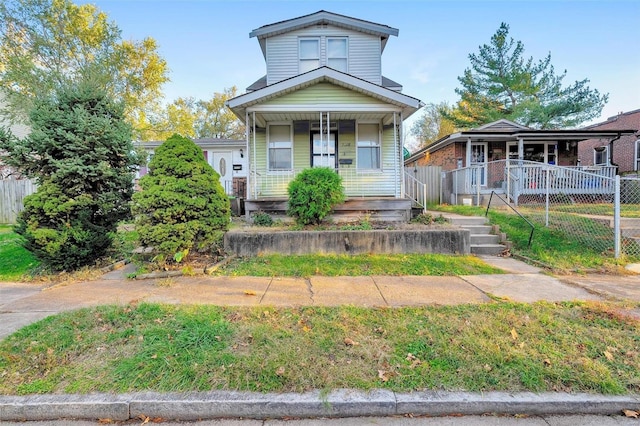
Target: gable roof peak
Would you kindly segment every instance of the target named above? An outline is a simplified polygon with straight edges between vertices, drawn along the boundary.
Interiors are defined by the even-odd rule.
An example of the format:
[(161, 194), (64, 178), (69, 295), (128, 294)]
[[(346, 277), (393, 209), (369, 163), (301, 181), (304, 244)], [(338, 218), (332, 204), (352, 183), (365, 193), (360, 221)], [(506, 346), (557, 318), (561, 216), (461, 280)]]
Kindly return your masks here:
[(386, 25), (338, 14), (324, 10), (302, 16), (265, 25), (251, 31), (249, 36), (261, 39), (274, 35), (317, 24), (325, 23), (354, 29), (359, 31), (376, 34), (386, 38), (392, 35), (398, 37), (399, 30)]
[(487, 124), (481, 126), (472, 130), (490, 130), (497, 131), (504, 130), (502, 131), (521, 130), (531, 130), (529, 127), (521, 125), (512, 121), (503, 118)]

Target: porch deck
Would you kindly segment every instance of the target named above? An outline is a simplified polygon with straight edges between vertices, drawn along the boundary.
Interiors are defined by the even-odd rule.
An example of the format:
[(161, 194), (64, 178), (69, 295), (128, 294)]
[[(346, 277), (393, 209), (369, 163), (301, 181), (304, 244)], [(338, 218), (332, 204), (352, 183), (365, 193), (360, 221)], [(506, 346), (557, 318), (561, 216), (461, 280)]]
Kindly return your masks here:
[(613, 194), (614, 186), (615, 167), (608, 166), (575, 167), (559, 166), (520, 160), (501, 160), (482, 165), (469, 167), (447, 172), (443, 181), (444, 199), (456, 204), (460, 197), (475, 197), (478, 201), (484, 195), (494, 191), (505, 194), (513, 202), (517, 205), (522, 196), (535, 196), (547, 194), (554, 195), (608, 197)]
[[(329, 219), (335, 222), (352, 222), (364, 219), (366, 216), (370, 221), (381, 222), (408, 222), (410, 219), (412, 204), (412, 200), (403, 198), (383, 197), (368, 197), (366, 198), (349, 198), (342, 204), (335, 207), (333, 212), (329, 215)], [(286, 214), (288, 205), (287, 198), (281, 197), (272, 197), (245, 201), (245, 210), (247, 220), (252, 220), (252, 214), (258, 212), (264, 212), (270, 214), (275, 218), (287, 221), (292, 220)]]

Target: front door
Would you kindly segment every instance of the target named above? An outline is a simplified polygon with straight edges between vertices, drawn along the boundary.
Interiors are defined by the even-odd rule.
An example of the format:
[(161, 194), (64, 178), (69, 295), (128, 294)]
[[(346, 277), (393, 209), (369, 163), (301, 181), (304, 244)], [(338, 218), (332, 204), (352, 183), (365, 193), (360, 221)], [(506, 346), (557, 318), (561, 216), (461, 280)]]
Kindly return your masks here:
[(471, 184), (475, 186), (479, 178), (480, 186), (486, 186), (487, 160), (487, 143), (471, 143), (471, 151), (470, 166), (472, 167), (471, 172)]
[(325, 167), (336, 168), (336, 134), (332, 133), (329, 135), (322, 135), (319, 133), (312, 134), (311, 149), (311, 155), (312, 167)]
[(232, 152), (214, 152), (211, 161), (211, 165), (216, 171), (220, 176), (220, 180), (221, 184), (225, 191), (229, 195), (233, 195), (232, 162)]

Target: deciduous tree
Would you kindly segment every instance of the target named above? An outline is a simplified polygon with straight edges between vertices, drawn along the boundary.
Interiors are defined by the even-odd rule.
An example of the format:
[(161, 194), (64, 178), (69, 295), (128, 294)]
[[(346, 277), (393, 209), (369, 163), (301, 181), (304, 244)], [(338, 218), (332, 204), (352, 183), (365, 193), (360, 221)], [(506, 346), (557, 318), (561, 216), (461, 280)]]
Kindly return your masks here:
[(443, 115), (459, 128), (472, 128), (503, 117), (530, 127), (543, 129), (573, 127), (599, 115), (608, 98), (588, 86), (589, 79), (578, 80), (568, 86), (562, 85), (567, 72), (556, 74), (549, 54), (542, 60), (536, 61), (531, 57), (525, 60), (523, 43), (509, 37), (509, 26), (503, 22), (499, 29), (492, 37), (490, 43), (480, 46), (478, 54), (469, 54), (470, 65), (458, 79), (461, 85), (456, 91), (460, 98), (453, 110)]
[(167, 80), (167, 64), (157, 52), (157, 44), (152, 38), (136, 41), (122, 40), (119, 28), (107, 15), (92, 4), (77, 5), (69, 0), (6, 0), (0, 3), (0, 89), (5, 96), (6, 103), (2, 112), (14, 122), (24, 122), (36, 96), (50, 94), (63, 85), (81, 81), (90, 75), (92, 79), (99, 81), (111, 96), (124, 101), (126, 119), (137, 128), (145, 128), (149, 112), (155, 108), (161, 97), (161, 87)]
[(443, 113), (451, 112), (451, 108), (445, 101), (438, 104), (430, 103), (423, 110), (422, 114), (411, 128), (411, 132), (419, 141), (420, 147), (425, 146), (441, 138), (454, 132), (455, 128), (451, 121), (443, 117)]

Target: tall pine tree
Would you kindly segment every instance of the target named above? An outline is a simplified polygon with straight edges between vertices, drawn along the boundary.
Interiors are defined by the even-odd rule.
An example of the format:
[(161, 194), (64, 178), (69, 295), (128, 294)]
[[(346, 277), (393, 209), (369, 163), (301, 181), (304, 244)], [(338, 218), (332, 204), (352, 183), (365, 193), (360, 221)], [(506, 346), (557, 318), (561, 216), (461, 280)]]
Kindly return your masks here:
[(566, 70), (561, 74), (556, 74), (549, 54), (544, 60), (536, 61), (531, 57), (527, 59), (523, 58), (524, 44), (509, 37), (509, 26), (503, 22), (497, 32), (492, 36), (490, 44), (480, 46), (478, 54), (469, 54), (471, 64), (458, 79), (462, 87), (455, 89), (460, 98), (452, 111), (444, 111), (443, 116), (454, 123), (456, 128), (473, 128), (503, 118), (534, 128), (543, 129), (575, 127), (588, 120), (599, 116), (609, 97), (588, 86), (589, 79), (577, 81), (568, 86), (563, 86)]
[(94, 83), (84, 81), (76, 86), (61, 88), (53, 95), (38, 99), (30, 115), (32, 131), (24, 140), (0, 136), (0, 147), (8, 152), (6, 162), (37, 182), (38, 191), (24, 199), (24, 211), (19, 216), (16, 231), (25, 237), (25, 246), (52, 270), (73, 270), (92, 263), (104, 255), (110, 247), (118, 222), (130, 216), (133, 173), (137, 161), (131, 141), (131, 126), (124, 121), (123, 105), (115, 102)]

